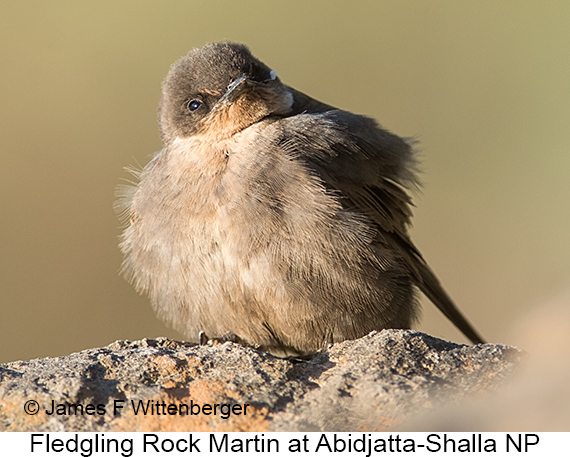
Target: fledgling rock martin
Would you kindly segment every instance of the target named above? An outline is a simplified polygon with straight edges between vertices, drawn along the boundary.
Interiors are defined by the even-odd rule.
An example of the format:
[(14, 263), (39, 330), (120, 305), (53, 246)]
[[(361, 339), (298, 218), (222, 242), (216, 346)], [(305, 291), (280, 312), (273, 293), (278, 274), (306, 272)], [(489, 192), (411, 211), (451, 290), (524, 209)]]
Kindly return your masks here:
[(332, 343), (358, 338), (376, 329), (409, 328), (416, 320), (419, 308), (415, 287), (420, 288), (473, 343), (484, 342), (450, 299), (408, 235), (411, 214), (408, 190), (416, 184), (414, 151), (405, 140), (381, 128), (373, 119), (328, 106), (282, 83), (274, 71), (253, 56), (245, 45), (223, 42), (196, 48), (175, 63), (164, 81), (159, 110), (159, 127), (164, 146), (140, 173), (138, 186), (123, 191), (121, 206), (129, 220), (120, 244), (125, 257), (124, 270), (138, 291), (148, 293), (159, 316), (189, 338), (228, 338), (281, 355), (303, 355), (317, 352)]

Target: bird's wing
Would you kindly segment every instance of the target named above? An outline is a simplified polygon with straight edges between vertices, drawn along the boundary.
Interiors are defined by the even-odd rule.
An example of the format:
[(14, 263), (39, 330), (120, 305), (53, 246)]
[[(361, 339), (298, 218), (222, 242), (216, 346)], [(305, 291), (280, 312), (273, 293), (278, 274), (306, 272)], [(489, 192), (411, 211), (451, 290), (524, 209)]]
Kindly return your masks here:
[(416, 185), (414, 153), (411, 146), (401, 138), (383, 129), (372, 119), (336, 109), (324, 110), (327, 105), (307, 103), (307, 107), (317, 107), (315, 111), (307, 110), (288, 119), (291, 128), (295, 130), (294, 134), (286, 135), (285, 148), (301, 151), (303, 159), (315, 170), (330, 190), (339, 193), (343, 205), (365, 214), (374, 222), (378, 230), (378, 240), (398, 252), (407, 264), (419, 288), (473, 343), (484, 343), (483, 339), (458, 309), (409, 237), (407, 231), (411, 216), (411, 199), (407, 192), (408, 188)]

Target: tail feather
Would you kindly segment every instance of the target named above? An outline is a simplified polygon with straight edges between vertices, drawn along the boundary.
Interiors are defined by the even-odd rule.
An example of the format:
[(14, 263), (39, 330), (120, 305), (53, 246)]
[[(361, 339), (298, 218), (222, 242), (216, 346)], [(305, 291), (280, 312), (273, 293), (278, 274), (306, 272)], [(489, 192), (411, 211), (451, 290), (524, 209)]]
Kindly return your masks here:
[(484, 339), (475, 329), (458, 308), (443, 288), (433, 272), (424, 262), (419, 262), (415, 265), (418, 269), (421, 280), (417, 284), (420, 289), (437, 307), (461, 332), (475, 344), (483, 344), (487, 342)]

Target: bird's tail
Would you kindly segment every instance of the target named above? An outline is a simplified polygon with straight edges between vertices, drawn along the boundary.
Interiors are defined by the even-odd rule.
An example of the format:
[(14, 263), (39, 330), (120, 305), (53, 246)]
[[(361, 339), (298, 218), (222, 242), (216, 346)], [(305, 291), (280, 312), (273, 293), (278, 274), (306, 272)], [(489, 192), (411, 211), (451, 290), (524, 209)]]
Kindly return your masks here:
[(468, 338), (475, 344), (483, 344), (487, 342), (483, 338), (475, 329), (458, 308), (444, 289), (435, 275), (424, 261), (415, 263), (422, 281), (418, 281), (418, 287), (457, 328)]

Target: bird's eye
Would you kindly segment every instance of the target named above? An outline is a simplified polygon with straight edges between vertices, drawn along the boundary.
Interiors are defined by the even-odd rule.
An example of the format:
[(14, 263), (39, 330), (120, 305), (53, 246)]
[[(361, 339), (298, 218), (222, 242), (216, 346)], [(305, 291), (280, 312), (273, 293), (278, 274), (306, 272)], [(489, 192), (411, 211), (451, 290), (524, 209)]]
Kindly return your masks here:
[(187, 106), (190, 111), (196, 111), (202, 104), (203, 103), (198, 100), (192, 100), (188, 102)]
[(275, 80), (277, 76), (276, 72), (273, 70), (271, 70), (270, 73), (270, 78), (271, 80)]

